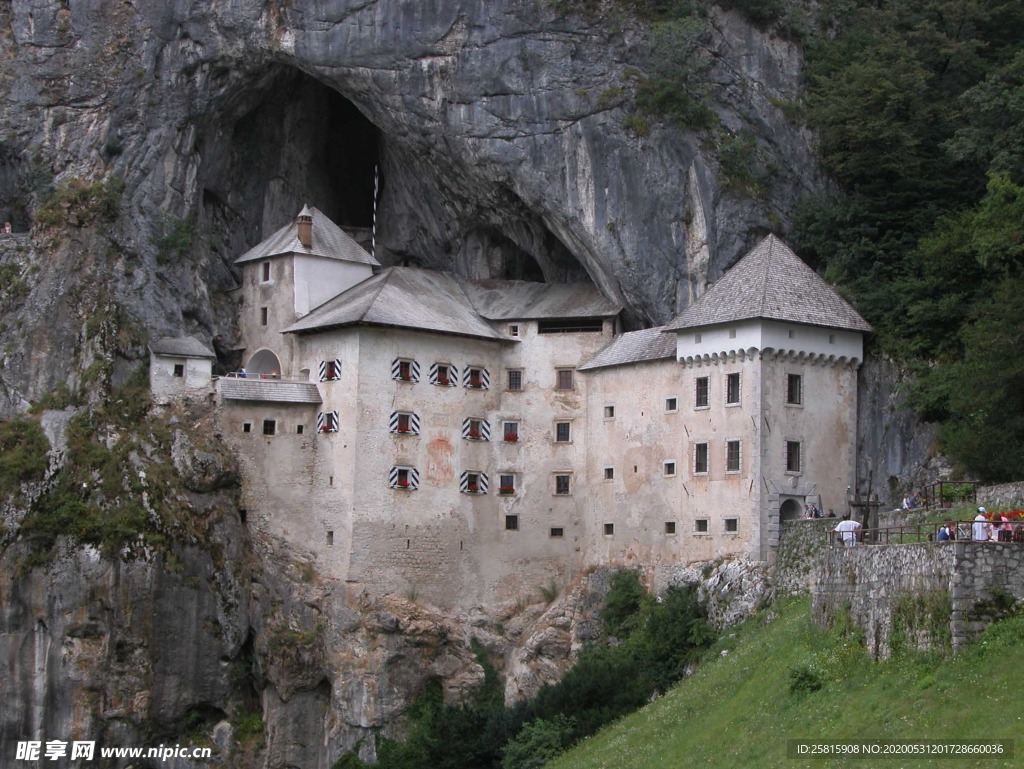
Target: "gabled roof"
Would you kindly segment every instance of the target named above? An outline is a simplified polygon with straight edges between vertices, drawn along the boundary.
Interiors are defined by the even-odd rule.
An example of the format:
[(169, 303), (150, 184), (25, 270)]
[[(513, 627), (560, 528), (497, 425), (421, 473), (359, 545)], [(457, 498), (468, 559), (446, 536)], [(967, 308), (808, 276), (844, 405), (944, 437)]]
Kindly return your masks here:
[(676, 339), (674, 335), (664, 333), (665, 327), (656, 327), (651, 329), (622, 333), (585, 363), (577, 368), (581, 371), (613, 366), (667, 359), (676, 359)]
[(475, 280), (466, 284), (466, 291), (478, 314), (490, 320), (523, 320), (557, 318), (609, 317), (617, 315), (621, 310), (621, 306), (607, 299), (596, 286), (590, 283), (564, 284), (554, 284), (507, 280)]
[(316, 384), (311, 383), (265, 380), (254, 378), (222, 378), (218, 381), (221, 398), (233, 400), (313, 404), (323, 402)]
[(781, 241), (770, 234), (747, 254), (701, 297), (664, 328), (669, 331), (734, 322), (740, 320), (759, 318), (867, 332), (871, 332), (871, 326), (830, 286)]
[(312, 246), (307, 248), (298, 239), (297, 219), (286, 225), (236, 259), (235, 263), (239, 264), (281, 255), (294, 254), (303, 254), (379, 266), (379, 262), (369, 254), (324, 214), (316, 208), (306, 205), (299, 215), (312, 215)]
[(194, 337), (190, 336), (182, 337), (166, 337), (151, 343), (149, 346), (151, 351), (155, 354), (172, 357), (195, 358), (216, 358), (215, 353), (208, 349), (204, 344)]
[(283, 333), (308, 333), (336, 327), (360, 324), (398, 327), (505, 341), (511, 341), (477, 314), (460, 281), (452, 273), (405, 267), (390, 267), (329, 300), (286, 329)]

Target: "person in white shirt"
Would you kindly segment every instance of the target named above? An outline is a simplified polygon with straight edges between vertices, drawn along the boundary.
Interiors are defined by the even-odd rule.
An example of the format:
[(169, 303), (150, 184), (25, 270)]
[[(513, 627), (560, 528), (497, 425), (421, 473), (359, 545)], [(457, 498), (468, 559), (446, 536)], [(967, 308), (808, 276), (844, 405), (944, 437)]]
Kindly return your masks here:
[(851, 520), (849, 512), (847, 513), (836, 527), (834, 531), (838, 533), (843, 542), (846, 547), (850, 547), (856, 545), (857, 541), (857, 532), (861, 527), (859, 522)]
[(985, 507), (979, 507), (977, 515), (972, 525), (972, 540), (978, 542), (989, 541), (991, 533), (991, 525), (986, 517), (987, 511)]

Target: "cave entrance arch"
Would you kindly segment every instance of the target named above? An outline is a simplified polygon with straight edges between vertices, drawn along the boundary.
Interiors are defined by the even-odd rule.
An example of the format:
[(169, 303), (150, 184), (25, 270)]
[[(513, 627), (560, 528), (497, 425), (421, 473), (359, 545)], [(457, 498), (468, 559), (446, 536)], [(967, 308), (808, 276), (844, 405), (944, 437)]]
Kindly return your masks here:
[(246, 368), (247, 375), (255, 377), (280, 377), (281, 373), (281, 365), (277, 356), (271, 351), (266, 349), (262, 349), (253, 354), (250, 358)]
[(780, 506), (779, 513), (780, 521), (784, 523), (802, 518), (803, 508), (798, 500), (790, 498), (783, 501)]

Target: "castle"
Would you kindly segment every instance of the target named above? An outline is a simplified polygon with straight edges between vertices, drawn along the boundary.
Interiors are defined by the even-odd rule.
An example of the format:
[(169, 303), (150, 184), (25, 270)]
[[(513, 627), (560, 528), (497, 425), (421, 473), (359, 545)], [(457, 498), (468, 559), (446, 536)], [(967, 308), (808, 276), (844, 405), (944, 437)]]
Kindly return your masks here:
[[(678, 317), (664, 327), (621, 333), (618, 306), (590, 284), (561, 285), (502, 280), (465, 281), (449, 273), (380, 265), (321, 212), (306, 206), (295, 220), (240, 257), (243, 284), (237, 289), (244, 373), (215, 380), (222, 430), (243, 457), (247, 524), (260, 535), (286, 541), (293, 551), (315, 559), (320, 573), (342, 580), (354, 592), (417, 594), (441, 607), (516, 600), (543, 585), (561, 584), (590, 566), (643, 564), (657, 581), (672, 564), (732, 556), (770, 560), (782, 520), (803, 515), (807, 505), (840, 508), (855, 480), (857, 374), (868, 324), (781, 241), (769, 235)], [(166, 339), (153, 347), (153, 387), (162, 395), (189, 389), (184, 374), (210, 365), (200, 346)]]

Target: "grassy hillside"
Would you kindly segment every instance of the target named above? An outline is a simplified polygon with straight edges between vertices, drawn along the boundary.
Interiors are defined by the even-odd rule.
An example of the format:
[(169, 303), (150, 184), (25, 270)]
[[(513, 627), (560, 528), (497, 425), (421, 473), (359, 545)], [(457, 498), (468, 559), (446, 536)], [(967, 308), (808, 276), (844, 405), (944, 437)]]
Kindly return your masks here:
[(708, 654), (700, 670), (657, 701), (600, 732), (547, 766), (551, 769), (648, 769), (655, 767), (742, 767), (909, 766), (1006, 767), (1024, 765), (1024, 743), (1017, 742), (1017, 758), (992, 759), (803, 760), (787, 758), (787, 740), (1011, 739), (1021, 736), (1024, 723), (1024, 691), (1018, 671), (1024, 644), (1024, 617), (1016, 617), (991, 627), (975, 646), (955, 659), (917, 655), (881, 663), (871, 662), (853, 636), (818, 631), (809, 623), (809, 600), (794, 599), (776, 604), (764, 617), (754, 618), (733, 633), (727, 634)]

